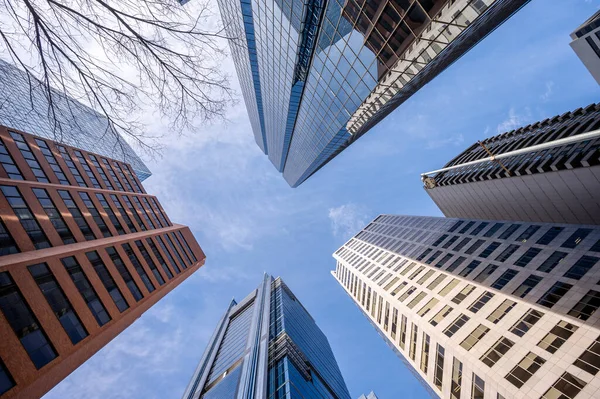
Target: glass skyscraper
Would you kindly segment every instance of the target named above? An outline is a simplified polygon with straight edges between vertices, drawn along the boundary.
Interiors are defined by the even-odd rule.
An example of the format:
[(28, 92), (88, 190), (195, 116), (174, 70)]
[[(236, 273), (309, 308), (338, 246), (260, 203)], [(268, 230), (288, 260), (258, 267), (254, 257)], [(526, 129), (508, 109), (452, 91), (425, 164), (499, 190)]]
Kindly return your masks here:
[(256, 142), (292, 188), (299, 185), (467, 51), (528, 1), (523, 0), (339, 0), (219, 0), (222, 18), (229, 37), (234, 60)]
[(307, 311), (281, 279), (265, 275), (260, 286), (239, 303), (233, 300), (219, 323), (183, 396), (184, 399), (225, 399), (302, 398), (351, 399), (346, 386), (326, 337)]

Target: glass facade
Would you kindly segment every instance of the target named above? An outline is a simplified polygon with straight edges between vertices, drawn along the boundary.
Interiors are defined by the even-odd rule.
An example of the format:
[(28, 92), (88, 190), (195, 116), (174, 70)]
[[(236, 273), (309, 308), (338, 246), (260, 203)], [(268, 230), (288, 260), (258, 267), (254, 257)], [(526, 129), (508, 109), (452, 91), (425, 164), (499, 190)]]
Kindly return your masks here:
[(229, 37), (242, 38), (230, 42), (234, 60), (257, 144), (292, 187), (296, 187), (469, 49), (528, 0), (409, 0), (403, 1), (325, 0), (219, 0), (221, 15)]

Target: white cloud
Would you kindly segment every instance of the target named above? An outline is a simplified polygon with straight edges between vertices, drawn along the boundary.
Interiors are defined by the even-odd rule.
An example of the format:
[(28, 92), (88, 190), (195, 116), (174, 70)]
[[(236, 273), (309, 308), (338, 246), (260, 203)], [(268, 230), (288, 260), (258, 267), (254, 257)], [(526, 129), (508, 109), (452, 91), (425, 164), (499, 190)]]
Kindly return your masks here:
[(333, 234), (340, 237), (348, 238), (354, 235), (363, 228), (364, 228), (368, 221), (367, 211), (361, 206), (352, 203), (348, 203), (334, 208), (329, 208), (328, 215), (330, 221)]
[(540, 97), (540, 98), (543, 102), (547, 102), (549, 100), (553, 93), (554, 82), (552, 81), (547, 81), (545, 85), (546, 89), (546, 90)]
[(425, 148), (430, 150), (449, 146), (459, 146), (464, 142), (464, 138), (463, 134), (458, 134), (453, 136), (445, 138), (440, 138), (438, 139), (434, 138), (427, 141)]
[(518, 113), (515, 109), (511, 107), (508, 113), (508, 118), (503, 121), (497, 126), (497, 130), (498, 134), (499, 134), (513, 130), (523, 126), (527, 124), (531, 121), (532, 117), (531, 112), (529, 108), (525, 108), (524, 113)]

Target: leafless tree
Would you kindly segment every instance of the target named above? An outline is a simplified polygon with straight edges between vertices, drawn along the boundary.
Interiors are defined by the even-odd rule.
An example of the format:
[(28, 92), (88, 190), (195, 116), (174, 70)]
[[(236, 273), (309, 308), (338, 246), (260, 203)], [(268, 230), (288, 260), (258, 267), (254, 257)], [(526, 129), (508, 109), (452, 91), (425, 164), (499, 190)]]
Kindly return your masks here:
[(46, 106), (44, 111), (52, 122), (55, 136), (58, 140), (66, 129), (65, 120), (76, 123), (77, 105), (67, 98), (74, 98), (90, 106), (107, 121), (106, 134), (123, 134), (129, 136), (144, 149), (155, 153), (158, 142), (147, 135), (144, 122), (139, 120), (141, 115), (149, 110), (157, 117), (169, 122), (170, 131), (179, 132), (191, 127), (193, 121), (207, 122), (224, 116), (225, 109), (232, 98), (228, 80), (219, 63), (223, 55), (224, 31), (215, 24), (214, 14), (207, 0), (193, 0), (184, 7), (174, 0), (0, 0), (0, 58), (10, 60), (22, 70), (30, 88), (30, 104), (35, 109), (34, 93), (42, 93)]

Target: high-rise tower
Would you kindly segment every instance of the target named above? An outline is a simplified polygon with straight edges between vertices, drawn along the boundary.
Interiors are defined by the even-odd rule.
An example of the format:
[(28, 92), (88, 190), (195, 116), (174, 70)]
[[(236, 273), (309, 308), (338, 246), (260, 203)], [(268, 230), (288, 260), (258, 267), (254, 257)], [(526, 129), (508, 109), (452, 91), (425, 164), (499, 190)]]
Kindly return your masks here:
[(381, 215), (333, 254), (338, 264), (333, 274), (362, 312), (433, 395), (453, 399), (501, 399), (505, 398), (588, 399), (600, 397), (600, 291), (600, 228), (596, 226), (385, 215)]
[(4, 399), (40, 397), (130, 325), (147, 310), (204, 264), (205, 256), (188, 227), (171, 223), (156, 197), (146, 193), (139, 179), (128, 164), (94, 153), (56, 143), (49, 140), (0, 126), (0, 397)]
[(424, 173), (422, 177), (426, 191), (446, 217), (481, 219), (513, 220), (537, 222), (585, 224), (600, 224), (600, 128), (600, 103), (591, 105), (495, 136), (474, 144), (448, 163), (440, 170)]
[(260, 286), (239, 303), (233, 300), (219, 323), (183, 396), (184, 399), (234, 399), (299, 398), (351, 399), (326, 337), (303, 306), (281, 279), (266, 275)]
[(600, 11), (598, 11), (574, 31), (570, 35), (573, 40), (570, 44), (571, 47), (592, 75), (598, 84), (600, 84)]
[(529, 0), (310, 0), (306, 1), (218, 0), (222, 18), (229, 37), (236, 38), (230, 42), (234, 61), (257, 144), (293, 188), (299, 185), (451, 64), (523, 6)]

